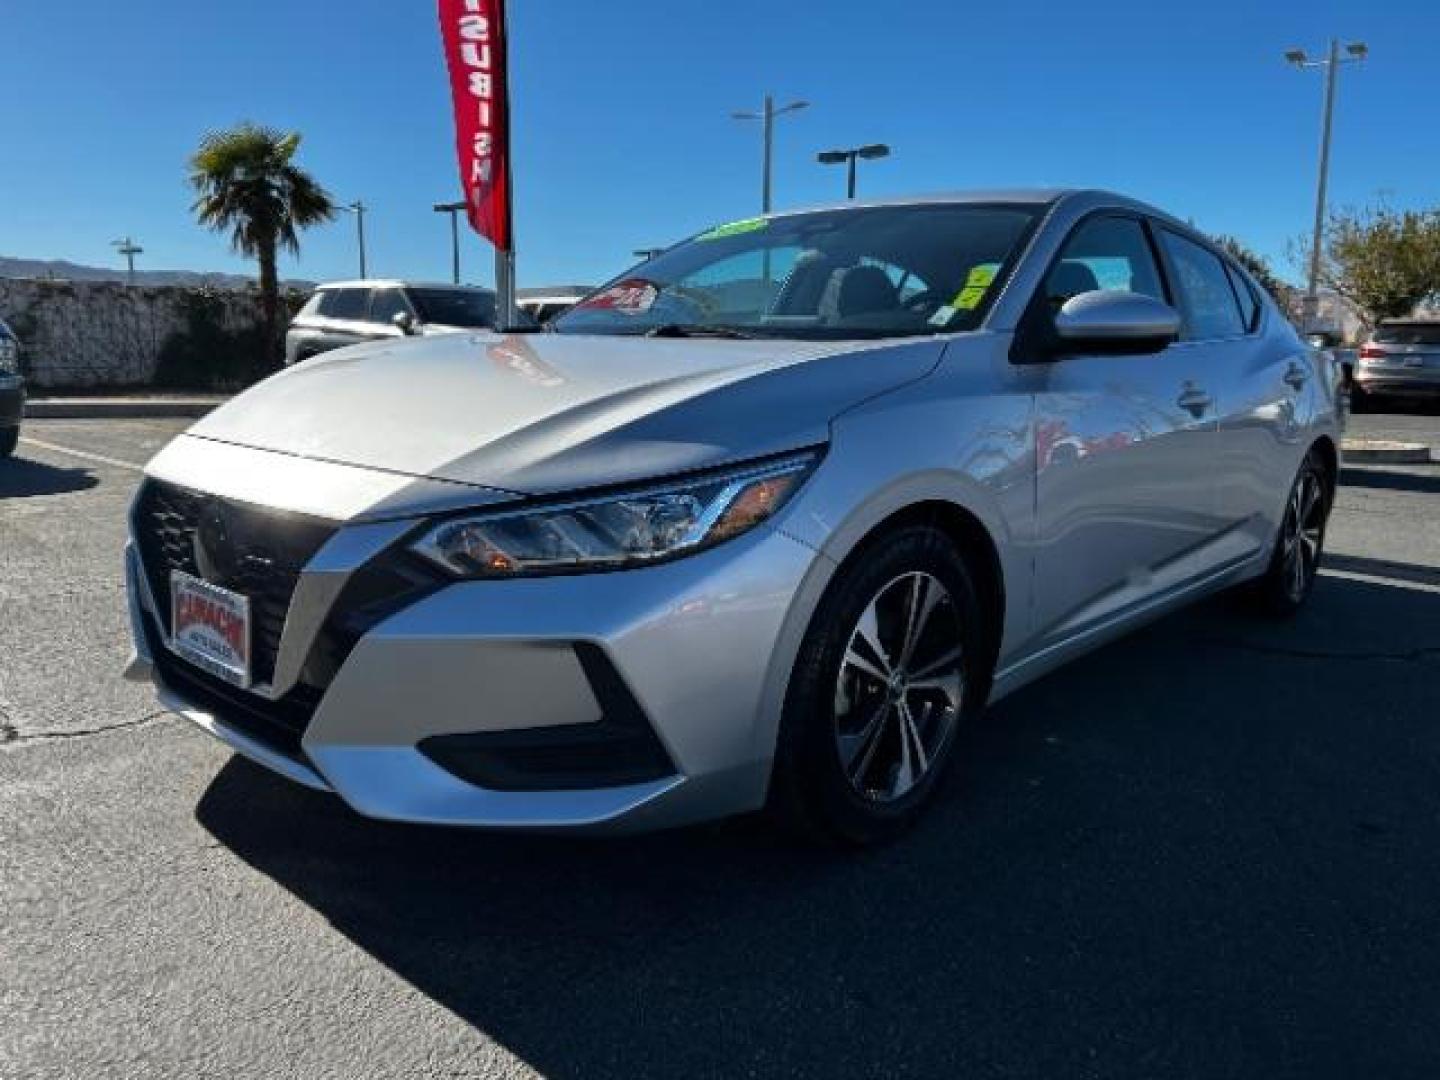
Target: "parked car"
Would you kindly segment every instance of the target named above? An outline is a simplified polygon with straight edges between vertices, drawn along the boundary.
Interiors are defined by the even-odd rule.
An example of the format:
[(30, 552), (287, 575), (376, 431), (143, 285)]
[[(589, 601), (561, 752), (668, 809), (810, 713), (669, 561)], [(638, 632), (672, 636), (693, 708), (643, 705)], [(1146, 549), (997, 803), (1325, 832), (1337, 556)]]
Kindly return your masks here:
[(1384, 397), (1440, 396), (1440, 320), (1386, 320), (1379, 324), (1359, 351), (1353, 386), (1358, 403)]
[(990, 704), (1078, 655), (1206, 594), (1244, 583), (1269, 611), (1293, 613), (1312, 592), (1336, 480), (1341, 414), (1334, 367), (1307, 346), (1245, 270), (1182, 221), (1117, 194), (1049, 191), (959, 195), (775, 214), (710, 229), (615, 279), (539, 334), (454, 336), (350, 350), (347, 363), (289, 369), (222, 406), (157, 455), (135, 500), (126, 558), (138, 677), (155, 678), (162, 701), (245, 755), (376, 818), (514, 829), (645, 829), (767, 808), (824, 839), (859, 843), (889, 838), (922, 810), (957, 750), (957, 732)]
[(517, 306), (537, 324), (545, 324), (571, 308), (593, 290), (593, 286), (570, 285), (528, 288), (517, 290)]
[(4, 322), (0, 320), (0, 460), (11, 456), (17, 447), (25, 400), (25, 382), (20, 373), (20, 358), (18, 338)]
[(491, 290), (475, 287), (373, 280), (344, 282), (319, 286), (295, 317), (286, 335), (286, 365), (297, 363), (325, 351), (369, 341), (407, 336), (463, 332), (495, 326), (495, 295)]

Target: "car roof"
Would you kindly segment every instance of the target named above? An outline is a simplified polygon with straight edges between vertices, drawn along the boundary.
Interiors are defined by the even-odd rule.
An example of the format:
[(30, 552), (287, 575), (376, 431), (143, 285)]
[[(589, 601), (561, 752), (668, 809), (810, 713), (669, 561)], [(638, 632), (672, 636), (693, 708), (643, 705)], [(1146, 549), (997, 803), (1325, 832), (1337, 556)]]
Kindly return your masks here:
[(351, 280), (322, 283), (316, 286), (316, 291), (323, 291), (340, 289), (407, 288), (417, 288), (475, 292), (490, 294), (494, 291), (483, 286), (465, 285), (458, 285), (448, 282), (430, 282), (395, 279), (355, 279)]
[(1064, 202), (1081, 204), (1081, 209), (1100, 208), (1125, 208), (1161, 219), (1189, 231), (1194, 231), (1167, 212), (1126, 195), (1101, 189), (1050, 187), (1018, 187), (949, 191), (883, 198), (847, 200), (778, 211), (763, 216), (771, 218), (826, 211), (855, 210), (880, 207), (899, 207), (932, 205), (1001, 204), (1045, 207)]
[(1074, 189), (1048, 188), (1013, 188), (1009, 189), (989, 189), (959, 190), (867, 199), (837, 201), (789, 210), (776, 211), (767, 216), (779, 217), (791, 214), (830, 210), (860, 209), (876, 207), (944, 204), (990, 204), (999, 203), (1044, 205), (1072, 193)]

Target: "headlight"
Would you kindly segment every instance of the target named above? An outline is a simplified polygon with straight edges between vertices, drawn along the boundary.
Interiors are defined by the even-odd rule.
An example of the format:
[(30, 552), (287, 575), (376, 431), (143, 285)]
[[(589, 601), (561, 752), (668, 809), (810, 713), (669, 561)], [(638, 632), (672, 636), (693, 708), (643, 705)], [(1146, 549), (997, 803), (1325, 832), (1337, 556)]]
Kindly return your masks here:
[(0, 374), (12, 375), (19, 373), (19, 352), (15, 343), (7, 339), (0, 339)]
[(461, 578), (492, 578), (611, 569), (644, 564), (706, 548), (742, 533), (771, 517), (790, 497), (819, 458), (812, 452), (756, 465), (577, 502), (517, 511), (480, 514), (441, 522), (412, 545), (414, 551)]

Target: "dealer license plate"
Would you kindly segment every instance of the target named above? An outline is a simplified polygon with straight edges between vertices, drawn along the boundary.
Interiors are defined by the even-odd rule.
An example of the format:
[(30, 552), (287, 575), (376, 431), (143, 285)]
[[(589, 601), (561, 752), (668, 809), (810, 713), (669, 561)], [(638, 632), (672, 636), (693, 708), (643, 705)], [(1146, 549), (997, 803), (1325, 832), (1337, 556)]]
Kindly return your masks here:
[(216, 676), (243, 688), (249, 688), (251, 681), (251, 656), (250, 605), (247, 597), (212, 584), (178, 570), (171, 570), (172, 631), (170, 647), (176, 654)]

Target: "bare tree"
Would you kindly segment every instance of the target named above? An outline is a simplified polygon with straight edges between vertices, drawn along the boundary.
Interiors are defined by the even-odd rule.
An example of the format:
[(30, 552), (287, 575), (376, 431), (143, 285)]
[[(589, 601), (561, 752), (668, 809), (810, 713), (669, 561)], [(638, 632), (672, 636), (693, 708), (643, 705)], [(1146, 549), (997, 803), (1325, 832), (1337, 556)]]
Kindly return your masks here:
[[(1329, 214), (1320, 264), (1320, 283), (1350, 302), (1371, 327), (1384, 318), (1408, 317), (1418, 305), (1440, 299), (1440, 208), (1421, 210), (1395, 210), (1382, 204), (1358, 209), (1338, 209)], [(1308, 261), (1309, 248), (1306, 240), (1292, 244), (1292, 258)]]

